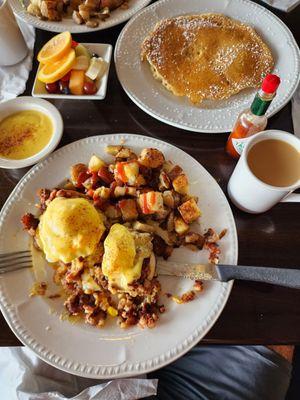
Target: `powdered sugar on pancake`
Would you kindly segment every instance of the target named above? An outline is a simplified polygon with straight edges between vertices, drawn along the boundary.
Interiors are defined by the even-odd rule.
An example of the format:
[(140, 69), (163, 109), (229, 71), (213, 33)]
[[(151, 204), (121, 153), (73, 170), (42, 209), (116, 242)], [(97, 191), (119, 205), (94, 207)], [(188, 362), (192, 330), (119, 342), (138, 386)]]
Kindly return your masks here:
[(143, 59), (147, 59), (155, 78), (161, 80), (164, 86), (178, 96), (186, 96), (194, 103), (198, 103), (205, 99), (215, 100), (228, 98), (234, 94), (246, 88), (259, 86), (264, 76), (272, 70), (274, 63), (272, 55), (268, 47), (251, 27), (220, 14), (200, 14), (202, 15), (182, 16), (163, 20), (156, 25), (153, 31), (143, 42), (141, 55)]

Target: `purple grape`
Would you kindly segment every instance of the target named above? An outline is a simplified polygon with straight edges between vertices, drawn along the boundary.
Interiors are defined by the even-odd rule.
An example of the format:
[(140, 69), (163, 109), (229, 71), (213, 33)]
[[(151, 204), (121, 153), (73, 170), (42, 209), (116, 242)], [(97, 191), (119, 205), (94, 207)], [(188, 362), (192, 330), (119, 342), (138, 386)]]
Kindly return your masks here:
[(52, 94), (59, 93), (59, 86), (57, 81), (52, 83), (47, 83), (45, 86), (48, 93)]

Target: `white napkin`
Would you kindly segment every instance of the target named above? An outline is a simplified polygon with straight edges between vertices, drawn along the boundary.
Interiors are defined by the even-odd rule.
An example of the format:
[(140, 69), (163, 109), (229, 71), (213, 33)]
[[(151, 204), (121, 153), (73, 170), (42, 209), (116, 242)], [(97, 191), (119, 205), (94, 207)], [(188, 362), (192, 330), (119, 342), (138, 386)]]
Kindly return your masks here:
[(49, 365), (41, 360), (29, 349), (25, 347), (2, 347), (0, 350), (0, 400), (94, 400), (132, 400), (141, 399), (148, 396), (156, 395), (158, 381), (141, 377), (130, 379), (119, 379), (107, 381), (103, 381), (86, 378), (82, 378), (69, 374)]
[(299, 139), (300, 137), (300, 83), (292, 99), (292, 117), (293, 123), (294, 133)]
[(33, 49), (34, 45), (35, 37), (35, 32), (33, 27), (22, 22), (18, 21), (18, 23), (21, 29), (23, 34), (29, 50), (28, 54), (25, 59), (16, 65), (4, 67), (0, 67), (0, 102), (2, 102), (14, 98), (20, 94), (24, 92), (29, 74), (32, 68)]
[(295, 7), (300, 4), (300, 0), (261, 0), (263, 1), (272, 7), (276, 8), (283, 11), (288, 12), (292, 11)]

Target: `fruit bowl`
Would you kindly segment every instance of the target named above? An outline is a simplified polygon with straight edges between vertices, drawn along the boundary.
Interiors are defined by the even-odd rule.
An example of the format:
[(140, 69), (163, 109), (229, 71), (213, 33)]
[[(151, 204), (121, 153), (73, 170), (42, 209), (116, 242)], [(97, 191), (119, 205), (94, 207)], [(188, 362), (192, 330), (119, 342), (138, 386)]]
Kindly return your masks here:
[(37, 76), (41, 67), (39, 66), (36, 74), (34, 83), (32, 91), (32, 96), (35, 97), (47, 98), (64, 99), (77, 100), (75, 99), (86, 100), (103, 100), (106, 95), (108, 77), (112, 51), (112, 46), (109, 44), (83, 43), (82, 43), (91, 53), (95, 53), (101, 57), (107, 62), (108, 66), (102, 78), (96, 82), (97, 88), (98, 89), (96, 93), (92, 95), (85, 94), (81, 95), (66, 94), (60, 93), (48, 93), (46, 89), (45, 84), (37, 79)]

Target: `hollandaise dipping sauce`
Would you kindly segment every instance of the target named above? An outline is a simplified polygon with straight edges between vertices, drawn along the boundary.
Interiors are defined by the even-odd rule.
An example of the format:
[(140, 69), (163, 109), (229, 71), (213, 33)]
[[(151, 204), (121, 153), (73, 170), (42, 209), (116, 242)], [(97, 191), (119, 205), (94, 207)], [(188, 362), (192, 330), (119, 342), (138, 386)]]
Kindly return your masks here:
[(0, 157), (3, 158), (15, 160), (19, 160), (28, 158), (40, 152), (50, 141), (54, 132), (54, 128), (51, 119), (44, 113), (35, 109), (19, 111), (8, 116), (0, 121)]

